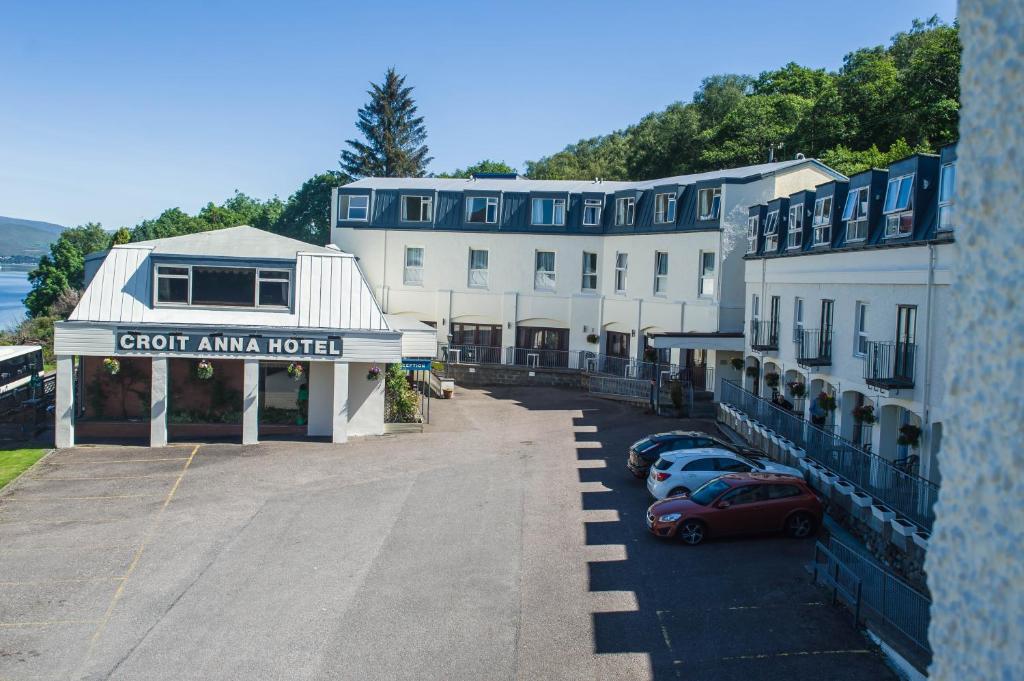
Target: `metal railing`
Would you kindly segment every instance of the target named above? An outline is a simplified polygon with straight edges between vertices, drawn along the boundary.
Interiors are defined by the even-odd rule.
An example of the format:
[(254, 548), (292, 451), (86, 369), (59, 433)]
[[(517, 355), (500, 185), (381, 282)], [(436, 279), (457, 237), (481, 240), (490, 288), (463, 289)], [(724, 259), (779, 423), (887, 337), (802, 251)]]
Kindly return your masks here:
[(934, 505), (938, 495), (939, 486), (930, 481), (899, 469), (893, 463), (807, 421), (730, 381), (722, 381), (722, 402), (734, 405), (753, 419), (768, 427), (806, 452), (807, 457), (829, 468), (859, 489), (923, 528), (930, 530), (934, 519)]
[(756, 350), (778, 350), (778, 337), (779, 325), (777, 320), (772, 319), (767, 321), (751, 320), (750, 324), (751, 328), (751, 347)]
[(531, 348), (506, 348), (505, 363), (510, 365), (550, 369), (573, 369), (577, 370), (584, 369), (585, 360), (594, 354), (587, 351), (569, 350), (558, 350)]
[(823, 583), (832, 590), (832, 603), (834, 606), (841, 596), (853, 610), (855, 624), (859, 626), (861, 617), (862, 590), (863, 584), (861, 578), (838, 558), (830, 549), (820, 542), (816, 542), (814, 557), (810, 567), (812, 574), (812, 580), (815, 584)]
[(442, 358), (446, 361), (457, 364), (461, 363), (470, 364), (502, 364), (503, 348), (499, 346), (460, 345), (445, 346), (445, 352)]
[(931, 650), (928, 640), (931, 599), (834, 537), (830, 537), (827, 550), (833, 561), (843, 566), (842, 571), (856, 576), (860, 586), (860, 611), (867, 619), (873, 615), (894, 628), (930, 654)]
[(902, 341), (890, 342), (868, 341), (867, 346), (867, 352), (864, 362), (864, 376), (866, 384), (886, 389), (912, 388), (914, 384), (914, 371), (916, 352), (916, 344)]
[(811, 330), (799, 330), (796, 334), (795, 338), (797, 361), (801, 366), (826, 366), (831, 365), (832, 341), (832, 329), (813, 329)]
[(648, 380), (599, 375), (590, 375), (588, 382), (588, 389), (590, 393), (625, 397), (638, 402), (648, 403), (652, 397), (653, 383)]

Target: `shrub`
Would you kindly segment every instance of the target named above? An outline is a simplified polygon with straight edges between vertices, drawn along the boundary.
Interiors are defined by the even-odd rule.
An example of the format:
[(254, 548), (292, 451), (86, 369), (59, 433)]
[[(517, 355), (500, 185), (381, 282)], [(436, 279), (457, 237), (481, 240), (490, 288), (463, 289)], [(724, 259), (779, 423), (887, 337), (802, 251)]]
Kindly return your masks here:
[(418, 399), (416, 393), (410, 386), (406, 378), (406, 374), (402, 369), (400, 364), (389, 364), (386, 369), (385, 378), (385, 421), (389, 423), (412, 423), (418, 420), (417, 415)]
[(787, 384), (791, 395), (796, 398), (803, 398), (806, 394), (806, 387), (804, 383), (800, 381), (792, 381)]
[(919, 440), (922, 432), (919, 427), (911, 424), (905, 424), (899, 428), (900, 435), (898, 436), (897, 443), (903, 446), (909, 446), (913, 448), (917, 448), (919, 444)]
[(731, 361), (732, 367), (738, 371), (743, 370), (745, 362), (743, 358), (733, 358)]
[(873, 405), (869, 404), (864, 404), (854, 408), (852, 412), (853, 417), (856, 422), (864, 424), (872, 424), (876, 422)]
[(778, 386), (780, 382), (780, 375), (776, 372), (767, 372), (764, 376), (765, 384), (769, 387), (774, 388)]

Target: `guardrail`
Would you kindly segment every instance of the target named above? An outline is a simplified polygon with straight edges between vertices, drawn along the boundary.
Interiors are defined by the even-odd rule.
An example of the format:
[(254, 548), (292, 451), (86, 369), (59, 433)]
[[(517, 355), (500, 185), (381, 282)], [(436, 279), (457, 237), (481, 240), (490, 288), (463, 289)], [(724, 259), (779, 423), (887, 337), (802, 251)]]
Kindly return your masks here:
[(768, 427), (806, 452), (807, 457), (827, 467), (848, 481), (861, 491), (873, 497), (926, 530), (930, 530), (934, 519), (934, 505), (938, 495), (938, 485), (896, 467), (893, 463), (807, 421), (725, 379), (722, 383), (722, 401), (736, 406), (750, 417)]
[(632, 401), (647, 403), (651, 401), (653, 384), (649, 380), (599, 375), (590, 375), (588, 382), (588, 389), (590, 393), (595, 394), (611, 395), (626, 398)]
[(820, 542), (816, 542), (813, 562), (810, 567), (812, 574), (812, 582), (816, 584), (823, 583), (832, 589), (832, 602), (834, 606), (840, 597), (853, 609), (855, 625), (859, 625), (860, 621), (862, 597), (862, 581), (858, 575), (848, 567), (828, 548)]
[(503, 347), (498, 346), (460, 345), (443, 346), (446, 351), (442, 358), (452, 363), (477, 364), (502, 364)]

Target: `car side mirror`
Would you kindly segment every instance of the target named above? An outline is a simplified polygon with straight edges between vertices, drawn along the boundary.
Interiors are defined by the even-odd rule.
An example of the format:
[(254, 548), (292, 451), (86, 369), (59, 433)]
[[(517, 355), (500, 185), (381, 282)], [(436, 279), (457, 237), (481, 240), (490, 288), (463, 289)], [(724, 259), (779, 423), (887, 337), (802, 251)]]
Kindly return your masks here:
[(721, 509), (725, 509), (729, 508), (732, 504), (728, 501), (721, 501), (716, 504), (716, 508)]

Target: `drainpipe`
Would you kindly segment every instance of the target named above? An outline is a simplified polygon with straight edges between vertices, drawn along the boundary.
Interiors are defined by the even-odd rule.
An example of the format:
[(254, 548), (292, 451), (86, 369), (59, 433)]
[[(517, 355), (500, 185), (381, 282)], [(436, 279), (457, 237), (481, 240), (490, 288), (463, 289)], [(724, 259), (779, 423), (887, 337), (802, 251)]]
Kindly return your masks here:
[(381, 303), (384, 308), (384, 312), (386, 313), (388, 309), (388, 302), (385, 295), (388, 289), (387, 278), (388, 236), (390, 230), (386, 229), (384, 230), (384, 239), (382, 259), (383, 262), (382, 271), (381, 292), (380, 290)]
[[(926, 300), (926, 336), (924, 362), (924, 383), (922, 404), (923, 408), (923, 426), (922, 430), (925, 436), (923, 445), (927, 445), (928, 450), (928, 473), (931, 474), (931, 421), (930, 417), (931, 383), (931, 363), (933, 336), (932, 327), (935, 268), (937, 255), (934, 243), (928, 243), (928, 272)], [(922, 462), (926, 457), (922, 456)]]
[[(767, 259), (762, 256), (762, 272), (761, 291), (759, 299), (758, 322), (759, 324), (766, 300), (766, 267)], [(762, 350), (759, 354), (759, 373), (758, 388), (759, 392), (763, 392), (764, 382), (764, 358), (765, 354)]]

